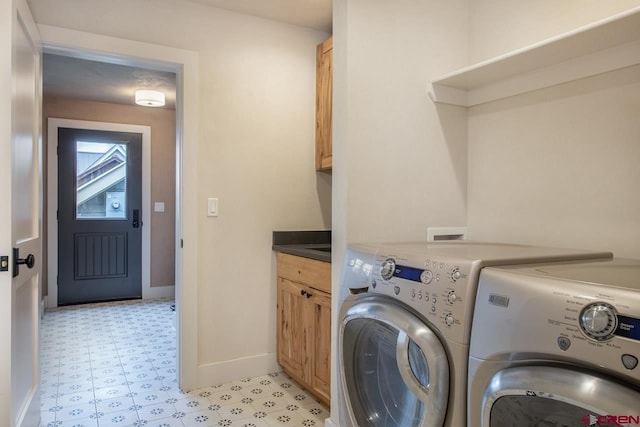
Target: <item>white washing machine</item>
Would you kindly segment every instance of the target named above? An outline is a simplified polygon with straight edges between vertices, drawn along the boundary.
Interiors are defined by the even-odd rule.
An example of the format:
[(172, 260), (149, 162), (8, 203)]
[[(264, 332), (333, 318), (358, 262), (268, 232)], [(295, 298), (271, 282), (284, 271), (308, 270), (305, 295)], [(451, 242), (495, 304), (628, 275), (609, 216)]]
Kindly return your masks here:
[(341, 427), (389, 427), (466, 426), (466, 387), (470, 330), (478, 277), (484, 266), (558, 261), (570, 259), (610, 258), (612, 254), (527, 246), (456, 241), (450, 242), (380, 244), (348, 246), (341, 284), (338, 344), (339, 395), (332, 401), (337, 403)]
[(640, 260), (608, 260), (484, 269), (480, 276), (470, 345), (468, 417), (470, 427), (539, 426), (560, 426), (577, 427), (605, 425), (640, 425), (640, 290)]

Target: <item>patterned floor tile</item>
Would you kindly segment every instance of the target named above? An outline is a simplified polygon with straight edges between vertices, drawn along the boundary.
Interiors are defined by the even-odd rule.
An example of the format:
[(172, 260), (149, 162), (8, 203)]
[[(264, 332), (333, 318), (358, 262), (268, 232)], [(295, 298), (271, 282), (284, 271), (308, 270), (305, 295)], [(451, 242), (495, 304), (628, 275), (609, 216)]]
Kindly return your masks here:
[(167, 417), (169, 418), (165, 418), (149, 422), (146, 424), (144, 424), (144, 427), (184, 427), (184, 425), (180, 419), (178, 419), (171, 417)]
[(67, 307), (46, 311), (41, 331), (41, 366), (42, 374), (41, 397), (41, 427), (83, 427), (211, 427), (215, 426), (248, 427), (299, 426), (306, 427), (321, 427), (329, 414), (327, 409), (303, 391), (299, 386), (283, 373), (274, 373), (213, 386), (185, 393), (177, 387), (176, 347), (171, 300), (160, 299), (93, 304)]
[(59, 405), (61, 408), (56, 414), (56, 420), (63, 421), (70, 421), (77, 420), (90, 417), (96, 414), (96, 408), (94, 404), (86, 403), (78, 405), (67, 405), (69, 406)]
[(220, 417), (216, 413), (196, 411), (189, 413), (183, 418), (182, 417), (182, 422), (185, 427), (202, 427), (217, 426), (220, 421)]
[(99, 427), (126, 426), (131, 426), (138, 421), (138, 416), (136, 411), (126, 411), (124, 412), (114, 412), (106, 414), (98, 419), (98, 423)]

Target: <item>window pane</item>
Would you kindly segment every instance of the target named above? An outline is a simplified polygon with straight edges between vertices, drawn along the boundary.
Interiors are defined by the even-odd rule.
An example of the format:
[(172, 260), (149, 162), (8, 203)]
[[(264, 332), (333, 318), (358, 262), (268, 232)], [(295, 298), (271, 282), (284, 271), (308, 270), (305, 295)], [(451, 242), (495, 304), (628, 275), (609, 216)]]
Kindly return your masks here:
[(126, 219), (126, 180), (127, 148), (126, 144), (119, 144), (85, 141), (76, 141), (76, 219)]

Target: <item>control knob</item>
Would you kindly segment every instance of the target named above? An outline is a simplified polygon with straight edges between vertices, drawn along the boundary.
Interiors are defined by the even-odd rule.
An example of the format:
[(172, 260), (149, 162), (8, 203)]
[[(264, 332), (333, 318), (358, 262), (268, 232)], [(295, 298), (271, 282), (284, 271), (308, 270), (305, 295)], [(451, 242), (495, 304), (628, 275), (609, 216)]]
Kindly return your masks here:
[(451, 278), (454, 282), (460, 279), (462, 274), (461, 273), (459, 269), (459, 268), (455, 267), (451, 273)]
[(580, 317), (580, 325), (585, 334), (591, 338), (600, 341), (604, 341), (610, 339), (613, 335), (617, 327), (617, 320), (616, 309), (608, 303), (600, 302), (596, 302), (588, 305), (582, 310)]
[(395, 271), (396, 265), (395, 260), (390, 258), (389, 258), (382, 263), (381, 273), (380, 273), (382, 277), (384, 280), (388, 280), (392, 278)]
[(433, 278), (433, 274), (431, 270), (427, 269), (423, 271), (420, 276), (421, 282), (424, 284), (429, 284), (432, 282)]
[(448, 326), (452, 326), (454, 322), (454, 318), (452, 314), (451, 315), (450, 313), (445, 316), (445, 322), (447, 325)]
[(448, 294), (447, 298), (448, 302), (452, 304), (456, 301), (457, 301), (458, 298), (454, 291), (452, 291)]

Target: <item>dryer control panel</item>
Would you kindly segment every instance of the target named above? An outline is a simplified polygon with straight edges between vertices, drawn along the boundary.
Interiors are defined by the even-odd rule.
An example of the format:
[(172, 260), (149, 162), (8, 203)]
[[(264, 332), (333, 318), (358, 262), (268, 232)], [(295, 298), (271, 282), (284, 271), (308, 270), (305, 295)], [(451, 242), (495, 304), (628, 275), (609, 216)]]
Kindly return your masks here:
[[(488, 268), (483, 270), (480, 280), (474, 318), (479, 324), (492, 324), (496, 327), (475, 331), (471, 341), (470, 355), (480, 359), (499, 359), (507, 353), (512, 356), (537, 354), (547, 358), (591, 364), (640, 380), (640, 289), (554, 277), (550, 275), (539, 274), (533, 269)], [(613, 261), (580, 265), (586, 272), (591, 273), (608, 266), (637, 272), (640, 280), (640, 263), (625, 265)]]
[(380, 252), (376, 255), (371, 275), (369, 292), (384, 294), (400, 300), (411, 307), (423, 317), (438, 328), (441, 333), (448, 338), (463, 344), (468, 344), (470, 331), (470, 318), (474, 302), (477, 275), (471, 274), (475, 264), (470, 261), (464, 261), (433, 257), (429, 258), (390, 252)]

